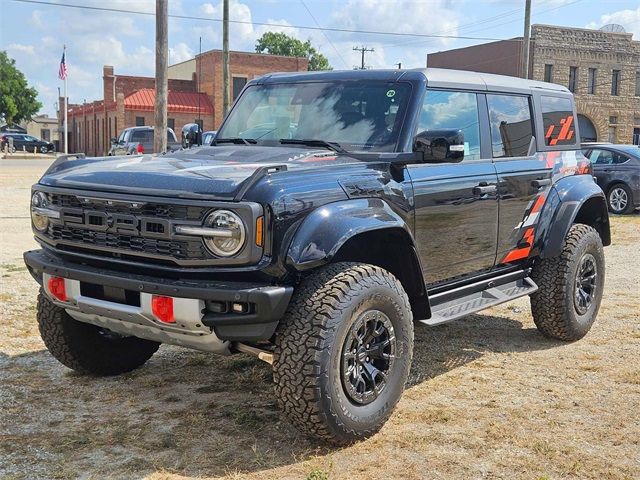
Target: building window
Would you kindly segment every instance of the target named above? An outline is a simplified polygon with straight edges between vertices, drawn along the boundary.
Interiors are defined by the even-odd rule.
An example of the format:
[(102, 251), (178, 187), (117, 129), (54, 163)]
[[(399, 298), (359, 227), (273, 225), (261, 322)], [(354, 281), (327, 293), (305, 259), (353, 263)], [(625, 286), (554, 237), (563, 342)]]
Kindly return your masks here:
[(595, 68), (589, 68), (588, 73), (588, 94), (594, 94), (596, 93), (596, 89), (597, 69)]
[(135, 125), (138, 126), (143, 126), (145, 125), (145, 121), (144, 117), (136, 117), (135, 120)]
[(167, 124), (168, 128), (172, 129), (175, 133), (175, 119), (171, 118), (168, 118)]
[(578, 67), (571, 66), (570, 68), (569, 75), (569, 82), (568, 87), (571, 92), (575, 92), (577, 88), (578, 78)]
[(544, 81), (547, 82), (552, 82), (553, 80), (553, 65), (551, 64), (545, 64), (544, 71)]
[(41, 139), (45, 141), (50, 141), (50, 130), (48, 129), (41, 129)]
[(609, 123), (612, 124), (616, 124), (618, 123), (617, 116), (613, 116), (613, 115), (609, 117)]
[(640, 146), (640, 127), (637, 127), (633, 129), (632, 142), (632, 144)]
[(489, 110), (493, 158), (527, 156), (533, 133), (533, 126), (531, 118), (531, 112), (528, 98), (524, 96), (487, 94), (487, 99)]
[(614, 126), (610, 126), (608, 130), (608, 142), (613, 143), (615, 143), (616, 137), (616, 127)]
[(619, 70), (613, 70), (612, 73), (611, 91), (611, 95), (616, 96), (620, 95), (619, 94), (620, 84), (620, 75), (621, 71)]
[(635, 96), (640, 97), (640, 71), (636, 71), (635, 93)]
[(235, 100), (240, 94), (247, 82), (247, 78), (245, 77), (234, 77), (232, 78), (233, 86), (233, 98), (232, 98), (235, 102)]

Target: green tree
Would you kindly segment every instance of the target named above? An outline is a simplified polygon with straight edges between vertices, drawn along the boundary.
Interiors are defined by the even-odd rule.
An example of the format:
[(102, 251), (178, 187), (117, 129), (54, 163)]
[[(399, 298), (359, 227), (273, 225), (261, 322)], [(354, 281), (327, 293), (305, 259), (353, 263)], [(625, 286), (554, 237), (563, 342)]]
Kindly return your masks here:
[(309, 62), (308, 67), (308, 71), (323, 70), (331, 70), (332, 68), (326, 57), (311, 46), (311, 42), (308, 40), (304, 42), (280, 32), (266, 32), (257, 40), (255, 49), (257, 53), (265, 53), (275, 55), (281, 55), (307, 58)]
[(25, 76), (15, 66), (15, 60), (9, 58), (6, 51), (0, 51), (0, 120), (9, 124), (31, 119), (40, 109), (42, 105), (37, 99), (38, 94), (35, 88), (28, 86)]

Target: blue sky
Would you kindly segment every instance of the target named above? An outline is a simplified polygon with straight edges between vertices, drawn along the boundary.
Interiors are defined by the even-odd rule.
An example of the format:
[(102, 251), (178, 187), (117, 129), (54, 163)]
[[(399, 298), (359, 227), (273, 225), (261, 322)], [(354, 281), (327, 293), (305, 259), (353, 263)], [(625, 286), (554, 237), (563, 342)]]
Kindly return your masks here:
[[(317, 26), (361, 30), (499, 38), (508, 38), (521, 35), (525, 0), (231, 0), (230, 19), (292, 26), (282, 27), (241, 24), (231, 25), (230, 49), (253, 51), (256, 39), (267, 30), (283, 31), (304, 40), (310, 39), (316, 48), (327, 56), (335, 69), (351, 69), (360, 62), (359, 53), (352, 50), (354, 46), (365, 45), (376, 50), (366, 55), (367, 64), (373, 67), (392, 68), (400, 61), (404, 67), (424, 67), (427, 53), (478, 43), (482, 40), (434, 39), (306, 30), (296, 26)], [(10, 0), (0, 0), (0, 50), (6, 50), (40, 93), (44, 113), (54, 115), (58, 87), (62, 87), (57, 72), (63, 44), (67, 45), (70, 102), (91, 101), (102, 97), (102, 65), (114, 65), (116, 74), (154, 75), (154, 20), (153, 16), (83, 10), (51, 5), (21, 3)], [(533, 0), (532, 23), (597, 28), (607, 23), (620, 23), (640, 41), (640, 7), (637, 0)], [(189, 59), (198, 49), (198, 38), (202, 36), (203, 50), (221, 47), (221, 24), (217, 21), (173, 19), (169, 23), (170, 64)], [(221, 0), (169, 0), (170, 14), (195, 16), (205, 19), (220, 19), (222, 15)], [(154, 0), (42, 0), (47, 2), (99, 6), (143, 12), (154, 12)]]

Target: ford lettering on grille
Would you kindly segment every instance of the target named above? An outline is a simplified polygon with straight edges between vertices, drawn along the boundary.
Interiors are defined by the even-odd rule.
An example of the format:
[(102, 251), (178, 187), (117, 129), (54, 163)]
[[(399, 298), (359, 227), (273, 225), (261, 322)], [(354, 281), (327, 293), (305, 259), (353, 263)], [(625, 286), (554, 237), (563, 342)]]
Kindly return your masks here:
[(70, 226), (76, 228), (83, 228), (96, 231), (115, 233), (154, 238), (170, 238), (171, 234), (171, 225), (169, 220), (153, 217), (146, 217), (129, 214), (108, 212), (92, 210), (67, 209), (63, 209), (61, 218), (65, 226)]

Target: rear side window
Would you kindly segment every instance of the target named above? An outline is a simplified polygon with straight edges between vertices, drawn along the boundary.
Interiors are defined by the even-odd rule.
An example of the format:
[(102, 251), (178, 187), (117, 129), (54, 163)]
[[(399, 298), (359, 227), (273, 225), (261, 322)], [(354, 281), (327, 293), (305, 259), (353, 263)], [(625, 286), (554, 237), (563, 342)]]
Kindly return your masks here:
[(494, 158), (518, 157), (527, 155), (533, 134), (533, 129), (530, 106), (528, 97), (511, 95), (487, 94), (491, 130), (492, 152)]
[(148, 130), (138, 130), (133, 132), (131, 140), (133, 142), (148, 142), (152, 141), (153, 137), (153, 132)]
[(569, 98), (542, 96), (541, 103), (545, 136), (545, 146), (552, 146), (576, 145), (575, 126), (575, 120), (573, 114), (573, 105)]

